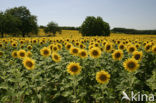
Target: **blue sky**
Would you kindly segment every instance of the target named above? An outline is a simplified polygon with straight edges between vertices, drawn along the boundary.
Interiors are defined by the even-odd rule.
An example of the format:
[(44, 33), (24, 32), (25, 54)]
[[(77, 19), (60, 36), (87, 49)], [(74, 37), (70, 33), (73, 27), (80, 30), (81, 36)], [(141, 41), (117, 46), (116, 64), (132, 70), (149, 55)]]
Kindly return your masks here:
[(122, 27), (140, 29), (156, 29), (156, 0), (0, 0), (0, 10), (3, 11), (9, 8), (11, 8), (17, 6), (25, 6), (30, 10), (32, 14), (37, 16), (39, 26), (40, 25), (46, 25), (48, 22), (53, 21), (57, 23), (61, 26), (80, 26), (87, 16), (100, 16), (102, 17), (104, 21), (108, 22), (110, 24), (111, 28), (116, 27)]

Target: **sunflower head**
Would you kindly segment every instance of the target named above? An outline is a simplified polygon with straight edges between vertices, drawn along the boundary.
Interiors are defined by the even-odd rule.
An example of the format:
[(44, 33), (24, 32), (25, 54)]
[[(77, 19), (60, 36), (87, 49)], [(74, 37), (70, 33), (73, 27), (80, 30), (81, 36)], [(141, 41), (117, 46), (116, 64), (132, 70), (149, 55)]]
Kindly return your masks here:
[(71, 43), (67, 43), (65, 46), (66, 49), (69, 50), (71, 49), (72, 45)]
[(22, 58), (22, 59), (26, 57), (26, 51), (21, 49), (22, 50), (19, 50), (17, 54), (18, 56), (18, 58)]
[(128, 53), (133, 53), (136, 49), (136, 47), (132, 45), (131, 44), (128, 48)]
[(32, 54), (29, 50), (27, 53), (27, 57), (32, 57)]
[(112, 58), (115, 60), (121, 60), (123, 57), (123, 51), (121, 50), (115, 50), (112, 55)]
[(17, 42), (13, 42), (11, 43), (12, 47), (17, 47)]
[(23, 60), (23, 63), (24, 67), (28, 70), (33, 70), (35, 67), (35, 61), (34, 60), (27, 57)]
[(105, 46), (105, 51), (107, 52), (111, 52), (112, 49), (112, 45), (109, 43), (108, 42)]
[(53, 53), (54, 52), (57, 52), (59, 49), (57, 45), (54, 45), (52, 48)]
[(30, 46), (29, 44), (27, 47), (28, 50), (31, 50), (32, 48), (31, 44)]
[(17, 52), (19, 51), (13, 51), (12, 53), (12, 57), (17, 58), (18, 56)]
[(97, 47), (94, 47), (90, 49), (89, 52), (89, 53), (92, 58), (99, 58), (101, 55), (101, 49)]
[(40, 54), (45, 57), (49, 57), (51, 54), (51, 50), (49, 48), (45, 47), (44, 47), (40, 50)]
[(73, 56), (78, 56), (79, 50), (79, 48), (73, 47), (70, 49), (70, 54), (75, 55)]
[(140, 53), (139, 51), (135, 51), (134, 53), (133, 51), (133, 58), (136, 60), (140, 61), (142, 58), (143, 54), (140, 50)]
[(96, 80), (97, 82), (102, 84), (107, 83), (109, 82), (110, 78), (110, 74), (109, 73), (104, 71), (104, 70), (97, 72), (96, 75)]
[(156, 54), (156, 45), (152, 47), (152, 51), (155, 55)]
[(87, 58), (88, 56), (88, 54), (86, 50), (83, 49), (79, 51), (79, 54), (80, 58)]
[(52, 60), (55, 62), (60, 62), (61, 61), (61, 57), (58, 53), (54, 52), (52, 54)]
[(67, 72), (71, 74), (72, 75), (76, 75), (80, 74), (81, 70), (81, 67), (79, 63), (71, 62), (67, 65)]
[(149, 52), (151, 49), (151, 45), (150, 44), (146, 44), (144, 48), (146, 52)]
[(135, 71), (139, 68), (140, 64), (139, 66), (138, 61), (133, 58), (129, 58), (131, 59), (127, 59), (127, 60), (123, 62), (123, 65), (126, 70), (130, 72), (134, 72)]
[(121, 43), (118, 47), (118, 49), (123, 50), (125, 49), (125, 46), (122, 44)]

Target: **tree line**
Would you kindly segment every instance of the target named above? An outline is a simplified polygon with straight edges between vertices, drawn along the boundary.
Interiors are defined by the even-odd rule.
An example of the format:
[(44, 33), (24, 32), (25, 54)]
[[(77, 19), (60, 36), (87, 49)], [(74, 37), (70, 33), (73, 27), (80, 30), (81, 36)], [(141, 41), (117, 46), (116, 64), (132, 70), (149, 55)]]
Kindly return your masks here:
[(111, 31), (111, 32), (116, 33), (120, 33), (133, 34), (156, 34), (156, 30), (138, 30), (134, 29), (120, 28), (113, 28)]
[(37, 22), (37, 16), (31, 14), (31, 12), (24, 6), (19, 6), (21, 7), (16, 7), (9, 9), (5, 10), (4, 12), (0, 12), (0, 31), (1, 37), (4, 37), (4, 34), (8, 34), (12, 36), (21, 36), (25, 37), (26, 35), (28, 36), (31, 34), (35, 34), (37, 35), (39, 28), (41, 28), (43, 29), (45, 33), (51, 33), (56, 34), (56, 32), (59, 32), (61, 35), (61, 30), (78, 30), (85, 36), (109, 36), (110, 34), (110, 27), (108, 23), (104, 21), (103, 20), (101, 17), (97, 17), (91, 16), (86, 17), (86, 18), (80, 27), (79, 27), (59, 26), (58, 24), (52, 21), (47, 24), (46, 26), (42, 26), (38, 27)]

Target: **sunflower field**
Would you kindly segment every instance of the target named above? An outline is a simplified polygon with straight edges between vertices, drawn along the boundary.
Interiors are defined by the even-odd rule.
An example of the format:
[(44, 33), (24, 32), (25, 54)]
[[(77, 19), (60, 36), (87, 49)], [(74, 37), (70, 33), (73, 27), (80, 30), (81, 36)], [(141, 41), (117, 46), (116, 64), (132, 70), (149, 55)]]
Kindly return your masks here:
[[(143, 94), (154, 94), (156, 97), (156, 36), (148, 35), (133, 35), (111, 34), (110, 37), (95, 36), (91, 37), (75, 36), (67, 36), (45, 37), (38, 37), (14, 38), (16, 37), (2, 38), (0, 40), (0, 103), (121, 103), (122, 93), (124, 91), (129, 95), (132, 90), (136, 93), (139, 92)], [(129, 103), (131, 102), (123, 99), (122, 103)]]

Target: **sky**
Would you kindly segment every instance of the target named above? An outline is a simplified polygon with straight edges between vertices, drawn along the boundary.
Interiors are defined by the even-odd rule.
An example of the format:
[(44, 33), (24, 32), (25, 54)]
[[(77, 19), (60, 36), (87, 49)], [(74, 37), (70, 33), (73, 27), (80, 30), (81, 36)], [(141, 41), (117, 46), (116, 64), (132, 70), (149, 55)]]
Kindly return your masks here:
[(76, 26), (74, 27), (80, 26), (87, 16), (100, 16), (104, 19), (103, 20), (109, 23), (111, 28), (117, 27), (121, 27), (139, 29), (141, 30), (146, 29), (156, 29), (156, 0), (0, 0), (0, 11), (4, 11), (7, 9), (20, 6), (25, 6), (30, 10), (31, 14), (36, 15), (38, 21), (38, 25), (46, 25), (51, 21), (57, 22), (59, 26)]

